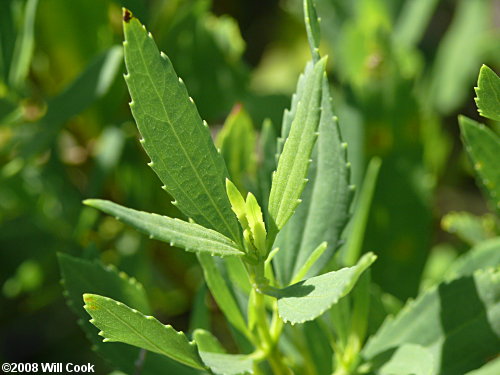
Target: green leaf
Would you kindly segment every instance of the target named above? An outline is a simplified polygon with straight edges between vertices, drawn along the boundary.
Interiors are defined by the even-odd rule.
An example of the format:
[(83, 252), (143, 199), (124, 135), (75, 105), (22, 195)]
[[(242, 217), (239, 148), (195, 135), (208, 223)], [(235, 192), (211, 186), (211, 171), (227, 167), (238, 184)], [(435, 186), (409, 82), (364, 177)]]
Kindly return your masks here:
[(472, 275), (476, 270), (492, 267), (498, 267), (500, 264), (500, 237), (496, 237), (482, 242), (478, 244), (468, 251), (468, 252), (461, 256), (451, 265), (446, 274), (446, 278), (449, 280), (455, 278)]
[(442, 217), (441, 224), (442, 228), (448, 232), (456, 235), (465, 242), (470, 245), (475, 245), (494, 236), (495, 230), (495, 217), (491, 215), (486, 215), (479, 217), (467, 212), (451, 212)]
[(216, 374), (226, 375), (253, 374), (253, 359), (246, 355), (242, 355), (226, 354), (226, 352), (216, 337), (212, 335), (209, 331), (197, 329), (193, 334), (194, 339), (198, 346), (200, 356), (205, 364)]
[(169, 325), (164, 325), (152, 316), (146, 316), (138, 311), (110, 298), (92, 294), (84, 294), (85, 310), (92, 316), (91, 323), (102, 331), (98, 334), (104, 337), (104, 342), (121, 342), (148, 350), (166, 356), (186, 365), (199, 369), (205, 369), (198, 355), (195, 342), (189, 342), (184, 333), (176, 331)]
[(320, 27), (319, 22), (320, 20), (317, 15), (313, 0), (303, 0), (303, 7), (305, 23), (307, 33), (308, 41), (311, 51), (312, 56), (315, 63), (320, 59), (319, 49), (320, 39)]
[(311, 73), (304, 82), (304, 89), (302, 99), (297, 102), (297, 110), (290, 129), (290, 133), (284, 145), (282, 154), (279, 159), (277, 170), (273, 178), (269, 202), (269, 213), (271, 220), (271, 226), (270, 231), (280, 231), (293, 213), (300, 202), (299, 198), (305, 185), (310, 156), (317, 136), (317, 129), (319, 125), (322, 83), (325, 72), (326, 58), (323, 58), (315, 64)]
[[(481, 0), (459, 0), (452, 21), (439, 45), (432, 69), (431, 83), (427, 97), (429, 104), (434, 107), (437, 112), (444, 114), (448, 114), (454, 110), (461, 104), (468, 94), (468, 88), (472, 85), (477, 68), (485, 57), (486, 50), (485, 46), (488, 36), (493, 27), (489, 22), (489, 2)], [(464, 52), (464, 46), (467, 46), (467, 53)], [(494, 48), (495, 44), (490, 47)]]
[(436, 366), (434, 358), (430, 350), (419, 345), (411, 344), (404, 344), (398, 348), (387, 363), (380, 369), (379, 374), (382, 375), (432, 375), (436, 374), (435, 367)]
[(119, 220), (150, 236), (150, 238), (170, 243), (173, 246), (180, 247), (188, 251), (209, 253), (213, 255), (216, 254), (220, 256), (237, 255), (243, 255), (244, 253), (240, 251), (235, 243), (223, 235), (217, 232), (193, 223), (189, 223), (181, 220), (135, 210), (121, 206), (110, 201), (95, 199), (84, 200), (84, 204), (98, 209), (104, 212), (114, 216)]
[(47, 111), (44, 117), (34, 124), (29, 124), (30, 128), (26, 138), (20, 136), (19, 141), (24, 142), (21, 153), (25, 158), (29, 158), (38, 154), (46, 150), (56, 138), (62, 126), (71, 118), (84, 110), (95, 101), (103, 96), (108, 92), (118, 73), (122, 64), (122, 50), (121, 46), (113, 46), (95, 58), (77, 78), (73, 81), (60, 93), (48, 101), (47, 106)]
[(199, 351), (215, 353), (225, 353), (226, 351), (220, 343), (218, 339), (210, 332), (206, 330), (202, 329), (196, 329), (193, 333), (193, 339), (197, 344)]
[(347, 243), (342, 252), (342, 264), (350, 266), (356, 263), (361, 253), (371, 206), (381, 165), (382, 162), (380, 158), (375, 157), (370, 160), (367, 170), (363, 185), (356, 204), (356, 212), (351, 222)]
[(466, 276), (447, 283), (443, 283), (421, 295), (414, 301), (410, 301), (395, 318), (386, 320), (377, 333), (369, 340), (362, 353), (364, 357), (375, 361), (404, 344), (415, 344), (431, 350), (437, 365), (437, 373), (441, 375), (449, 375), (462, 374), (478, 367), (497, 354), (500, 342), (500, 271), (478, 270), (473, 276)]
[(483, 125), (463, 116), (459, 116), (459, 121), (462, 139), (475, 170), (482, 184), (485, 188), (488, 194), (494, 208), (500, 213), (500, 168), (498, 168), (498, 157), (500, 150), (500, 137), (491, 130)]
[(321, 118), (319, 126), (319, 136), (312, 157), (313, 161), (309, 168), (308, 176), (309, 182), (301, 195), (302, 203), (290, 220), (278, 235), (275, 246), (284, 249), (276, 255), (275, 264), (278, 278), (283, 285), (288, 285), (290, 281), (310, 256), (312, 252), (324, 241), (328, 242), (328, 247), (323, 255), (311, 268), (308, 275), (313, 276), (319, 273), (340, 243), (341, 234), (348, 219), (353, 190), (350, 184), (350, 166), (347, 160), (347, 145), (342, 142), (338, 124), (333, 112), (328, 83), (326, 79), (323, 80), (322, 109)]
[(310, 269), (316, 262), (326, 250), (328, 246), (327, 242), (322, 242), (310, 255), (306, 261), (298, 271), (292, 280), (292, 284), (300, 281), (305, 278), (307, 274)]
[(279, 314), (284, 321), (294, 324), (312, 320), (319, 316), (351, 291), (360, 276), (375, 260), (376, 256), (369, 252), (363, 256), (356, 266), (345, 268), (308, 279), (292, 285), (286, 288), (277, 291), (278, 305)]
[(491, 69), (487, 66), (483, 65), (480, 70), (478, 81), (478, 85), (475, 89), (477, 97), (475, 99), (479, 112), (482, 116), (496, 121), (500, 121), (500, 77)]
[[(259, 142), (259, 149), (262, 155), (262, 160), (257, 171), (258, 175), (259, 195), (262, 208), (263, 207), (268, 207), (269, 197), (271, 187), (272, 175), (273, 172), (276, 168), (276, 160), (277, 144), (276, 140), (277, 134), (271, 121), (267, 119), (263, 122)], [(268, 214), (266, 210), (264, 210), (265, 221), (268, 223)]]
[(256, 137), (251, 118), (241, 105), (237, 105), (227, 118), (220, 132), (218, 133), (215, 144), (219, 147), (228, 169), (232, 182), (242, 191), (247, 191), (254, 177), (256, 170), (256, 162), (254, 153)]
[(142, 370), (141, 375), (155, 375), (164, 372), (189, 375), (198, 374), (198, 371), (182, 365), (166, 357), (153, 353), (144, 354), (142, 350), (122, 343), (103, 343), (96, 330), (88, 321), (88, 315), (84, 309), (81, 301), (82, 295), (86, 292), (110, 296), (115, 299), (123, 301), (128, 305), (142, 311), (149, 312), (149, 306), (144, 289), (139, 282), (110, 266), (106, 267), (96, 261), (92, 262), (63, 254), (58, 254), (58, 259), (61, 271), (63, 284), (68, 305), (75, 313), (79, 317), (78, 322), (98, 354), (110, 363), (112, 367), (129, 374), (137, 372), (138, 365)]
[(433, 15), (439, 0), (419, 0), (417, 1), (408, 1), (404, 2), (403, 7), (395, 25), (393, 33), (394, 37), (398, 44), (407, 47), (415, 46), (421, 39), (427, 28), (427, 26)]
[(170, 61), (166, 55), (160, 53), (152, 37), (141, 24), (128, 10), (124, 10), (125, 17), (124, 28), (125, 39), (124, 46), (125, 61), (128, 73), (125, 77), (132, 100), (130, 106), (140, 132), (143, 138), (141, 142), (151, 161), (150, 165), (164, 184), (164, 189), (175, 199), (175, 203), (184, 214), (202, 226), (215, 230), (237, 241), (240, 241), (240, 233), (236, 218), (232, 212), (225, 190), (224, 183), (227, 173), (223, 158), (217, 151), (212, 141), (207, 124), (202, 122), (194, 103), (188, 94), (185, 85), (175, 72)]
[(496, 357), (498, 358), (492, 360), (483, 366), (476, 370), (470, 371), (472, 372), (468, 372), (464, 375), (498, 375), (499, 372), (500, 374), (500, 358)]
[(249, 337), (249, 333), (246, 327), (246, 324), (241, 311), (229, 287), (216, 264), (214, 258), (207, 254), (197, 253), (199, 262), (203, 269), (205, 280), (215, 300), (229, 322), (237, 329), (247, 337)]
[(260, 251), (263, 256), (265, 256), (266, 248), (266, 240), (267, 234), (263, 218), (262, 211), (255, 197), (252, 193), (248, 193), (245, 204), (246, 215), (248, 222), (249, 227), (251, 231), (254, 245)]
[(25, 5), (24, 14), (23, 27), (16, 40), (11, 66), (9, 77), (9, 82), (12, 87), (19, 89), (23, 87), (26, 83), (26, 78), (29, 72), (35, 44), (34, 31), (36, 12), (38, 4), (38, 0), (28, 0)]
[(253, 359), (246, 355), (236, 354), (213, 353), (200, 351), (200, 356), (205, 364), (217, 375), (234, 375), (253, 374)]

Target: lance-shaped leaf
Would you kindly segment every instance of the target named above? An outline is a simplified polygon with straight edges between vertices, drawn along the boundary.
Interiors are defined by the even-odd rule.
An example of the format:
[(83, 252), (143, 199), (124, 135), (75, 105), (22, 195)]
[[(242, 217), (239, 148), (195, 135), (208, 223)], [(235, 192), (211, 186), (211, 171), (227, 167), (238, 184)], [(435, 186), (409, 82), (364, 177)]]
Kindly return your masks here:
[(216, 374), (221, 375), (230, 375), (249, 374), (253, 373), (253, 359), (246, 355), (241, 355), (227, 354), (225, 350), (215, 336), (214, 336), (208, 331), (201, 329), (196, 329), (193, 334), (194, 339), (198, 346), (200, 356), (205, 364)]
[(500, 272), (491, 270), (478, 270), (471, 276), (465, 276), (448, 283), (443, 283), (421, 295), (414, 301), (409, 302), (396, 317), (387, 319), (377, 333), (370, 339), (362, 353), (364, 357), (375, 362), (402, 345), (415, 344), (429, 349), (434, 356), (438, 374), (443, 375), (463, 374), (480, 366), (498, 354), (500, 343)]
[(141, 24), (129, 11), (124, 10), (124, 31), (125, 37), (124, 48), (125, 60), (128, 73), (125, 77), (132, 100), (130, 106), (140, 132), (143, 138), (141, 143), (151, 159), (150, 165), (164, 184), (164, 189), (173, 196), (180, 210), (199, 224), (219, 232), (237, 241), (240, 239), (239, 227), (230, 206), (225, 190), (224, 181), (227, 176), (227, 171), (222, 157), (217, 151), (212, 141), (208, 127), (201, 119), (194, 103), (188, 94), (185, 85), (177, 76), (168, 57), (160, 53), (152, 37)]
[(494, 71), (484, 64), (481, 68), (478, 80), (478, 85), (475, 89), (477, 97), (475, 99), (479, 113), (483, 116), (496, 121), (500, 121), (500, 77), (497, 76)]
[(225, 256), (232, 255), (243, 255), (244, 253), (238, 249), (237, 245), (230, 239), (219, 233), (196, 224), (151, 213), (139, 211), (124, 207), (110, 201), (94, 199), (84, 200), (84, 204), (98, 209), (104, 212), (114, 216), (119, 220), (150, 236), (150, 238), (170, 243), (173, 246), (180, 247), (188, 251), (209, 253), (213, 255)]
[(321, 315), (341, 298), (348, 294), (352, 289), (360, 276), (375, 260), (376, 256), (371, 253), (366, 253), (355, 266), (334, 271), (299, 282), (288, 287), (277, 291), (275, 295), (278, 299), (278, 308), (279, 314), (283, 320), (294, 324), (312, 320)]
[(476, 216), (468, 212), (450, 212), (443, 217), (441, 221), (441, 226), (444, 230), (457, 236), (463, 241), (470, 245), (475, 245), (495, 236), (496, 229), (495, 218), (491, 213), (483, 216)]
[(198, 259), (203, 269), (205, 280), (211, 292), (219, 307), (225, 315), (227, 320), (237, 329), (246, 336), (249, 337), (249, 333), (246, 327), (245, 319), (226, 281), (222, 275), (220, 270), (215, 262), (215, 259), (208, 254), (198, 253)]
[(282, 154), (279, 159), (277, 170), (273, 178), (269, 202), (269, 212), (272, 230), (281, 230), (293, 213), (300, 202), (299, 198), (306, 183), (306, 177), (314, 144), (317, 137), (317, 129), (319, 125), (322, 83), (325, 72), (326, 58), (322, 58), (314, 65), (312, 73), (304, 83), (304, 90), (303, 95), (297, 106), (297, 111), (293, 120), (289, 135), (284, 145)]
[(459, 121), (462, 138), (469, 156), (472, 162), (474, 168), (482, 184), (486, 189), (493, 207), (500, 213), (500, 170), (498, 160), (498, 156), (500, 152), (500, 137), (487, 127), (464, 116), (460, 116)]
[(330, 258), (339, 244), (340, 236), (349, 217), (349, 209), (353, 194), (353, 190), (350, 184), (350, 166), (347, 160), (347, 145), (342, 142), (338, 124), (333, 112), (328, 83), (325, 77), (323, 81), (322, 111), (319, 127), (319, 135), (312, 157), (313, 161), (310, 166), (308, 176), (309, 181), (301, 197), (302, 201), (296, 212), (277, 237), (275, 247), (287, 250), (277, 253), (275, 264), (278, 278), (283, 285), (287, 285), (314, 250), (324, 241), (328, 241), (328, 246), (325, 252), (307, 275), (312, 276), (316, 275)]
[(85, 309), (92, 318), (90, 322), (102, 331), (98, 334), (103, 336), (105, 342), (121, 342), (164, 355), (188, 366), (199, 369), (205, 368), (197, 352), (196, 344), (189, 341), (183, 333), (175, 330), (169, 325), (164, 325), (152, 316), (147, 316), (115, 300), (95, 294), (84, 294)]
[(320, 32), (319, 19), (317, 15), (313, 0), (303, 0), (303, 7), (305, 24), (307, 33), (308, 41), (313, 59), (314, 63), (318, 61), (320, 57), (319, 51), (320, 37)]
[(79, 318), (78, 323), (81, 327), (93, 345), (94, 350), (114, 368), (129, 374), (136, 373), (139, 368), (142, 375), (156, 375), (164, 371), (170, 373), (182, 375), (190, 375), (199, 374), (199, 370), (184, 366), (167, 357), (154, 353), (144, 353), (144, 350), (121, 343), (103, 343), (94, 327), (88, 322), (88, 315), (84, 309), (81, 301), (83, 293), (91, 293), (109, 296), (114, 299), (119, 300), (136, 309), (149, 313), (149, 306), (143, 286), (133, 278), (129, 277), (124, 273), (111, 266), (104, 266), (100, 262), (84, 260), (64, 254), (58, 254), (58, 258), (62, 276), (62, 283), (64, 287), (67, 303)]
[(379, 374), (382, 375), (404, 375), (408, 374), (417, 375), (436, 375), (436, 366), (434, 358), (430, 350), (421, 346), (413, 344), (405, 344), (398, 348), (387, 363), (381, 368)]

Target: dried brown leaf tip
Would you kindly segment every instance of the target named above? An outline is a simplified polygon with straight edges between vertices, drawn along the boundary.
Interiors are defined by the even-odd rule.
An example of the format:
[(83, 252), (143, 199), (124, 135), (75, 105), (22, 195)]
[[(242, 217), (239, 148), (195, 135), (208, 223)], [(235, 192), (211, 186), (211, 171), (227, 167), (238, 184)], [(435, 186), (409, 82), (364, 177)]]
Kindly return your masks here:
[(127, 23), (133, 18), (133, 16), (132, 12), (127, 9), (123, 8), (123, 21)]

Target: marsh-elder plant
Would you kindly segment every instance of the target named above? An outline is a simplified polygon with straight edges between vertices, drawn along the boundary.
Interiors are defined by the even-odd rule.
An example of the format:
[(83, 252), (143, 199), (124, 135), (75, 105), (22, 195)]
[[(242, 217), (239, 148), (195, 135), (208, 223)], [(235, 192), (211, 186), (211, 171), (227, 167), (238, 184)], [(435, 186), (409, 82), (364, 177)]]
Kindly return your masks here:
[[(299, 78), (289, 109), (283, 115), (280, 138), (276, 138), (267, 120), (260, 131), (258, 179), (248, 184), (246, 172), (255, 165), (253, 138), (245, 135), (249, 116), (239, 107), (229, 116), (215, 147), (207, 123), (203, 121), (181, 78), (177, 76), (168, 57), (158, 50), (151, 34), (129, 10), (123, 10), (125, 78), (131, 97), (130, 107), (152, 168), (186, 219), (173, 218), (127, 208), (106, 200), (90, 199), (84, 202), (143, 232), (152, 239), (168, 242), (171, 246), (196, 253), (209, 290), (226, 319), (234, 340), (231, 350), (204, 326), (186, 334), (153, 318), (146, 294), (140, 283), (113, 268), (61, 254), (60, 261), (66, 292), (96, 350), (118, 370), (128, 374), (336, 374), (426, 375), (433, 374), (499, 374), (500, 300), (499, 237), (482, 243), (452, 265), (441, 283), (424, 291), (401, 308), (371, 282), (370, 267), (377, 258), (373, 253), (361, 253), (361, 244), (380, 163), (376, 157), (369, 164), (354, 206), (352, 202), (355, 189), (351, 184), (347, 144), (343, 142), (332, 103), (326, 70), (327, 56), (320, 56), (320, 24), (312, 0), (304, 0), (305, 24), (312, 58)], [(498, 155), (500, 142), (493, 130), (461, 116), (460, 125), (467, 151), (494, 209), (499, 211), (500, 187)], [(481, 115), (500, 121), (500, 80), (490, 68), (482, 67), (477, 92), (477, 104)], [(79, 307), (83, 295), (84, 310)]]

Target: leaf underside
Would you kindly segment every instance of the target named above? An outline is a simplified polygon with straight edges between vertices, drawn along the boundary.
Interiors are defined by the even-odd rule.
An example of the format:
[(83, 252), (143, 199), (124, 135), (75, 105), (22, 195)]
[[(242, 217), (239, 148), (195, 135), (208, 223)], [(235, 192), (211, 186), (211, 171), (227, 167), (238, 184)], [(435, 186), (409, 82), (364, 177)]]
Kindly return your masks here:
[(164, 184), (164, 189), (175, 199), (175, 203), (184, 214), (199, 224), (222, 233), (236, 241), (240, 241), (240, 230), (225, 193), (224, 183), (227, 172), (222, 156), (218, 153), (212, 141), (209, 130), (200, 117), (194, 103), (188, 94), (185, 85), (177, 76), (168, 57), (160, 53), (151, 36), (135, 17), (127, 17), (124, 26), (125, 41), (124, 46), (125, 61), (128, 73), (125, 77), (132, 100), (130, 106), (140, 132), (143, 138), (141, 142), (151, 160), (150, 165)]
[(124, 207), (110, 201), (91, 199), (84, 202), (85, 204), (98, 209), (115, 217), (119, 220), (150, 236), (150, 238), (170, 243), (173, 246), (180, 247), (188, 251), (209, 253), (213, 255), (225, 256), (232, 255), (243, 255), (244, 253), (238, 249), (237, 245), (230, 239), (219, 233), (196, 224), (151, 213), (139, 211)]
[(94, 294), (84, 294), (85, 309), (92, 317), (91, 323), (101, 330), (100, 334), (106, 342), (121, 342), (164, 355), (193, 368), (205, 369), (200, 359), (194, 342), (189, 342), (184, 333), (176, 331), (170, 325), (164, 325), (153, 317), (144, 315), (138, 311), (112, 299)]

